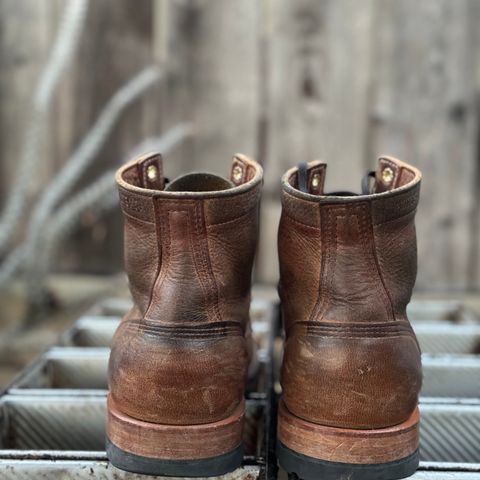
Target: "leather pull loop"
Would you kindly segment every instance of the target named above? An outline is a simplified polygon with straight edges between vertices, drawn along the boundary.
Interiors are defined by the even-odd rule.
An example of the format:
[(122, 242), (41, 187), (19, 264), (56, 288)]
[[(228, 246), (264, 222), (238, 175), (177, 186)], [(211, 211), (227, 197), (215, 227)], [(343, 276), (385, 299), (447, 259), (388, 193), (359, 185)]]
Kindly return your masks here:
[(376, 173), (376, 189), (378, 194), (385, 191), (390, 191), (396, 188), (399, 175), (399, 171), (402, 169), (397, 164), (388, 158), (383, 158), (383, 157), (379, 159), (379, 167)]
[(160, 154), (155, 154), (139, 160), (137, 164), (138, 176), (141, 186), (140, 187), (157, 190), (163, 190), (165, 186), (165, 180), (163, 174), (163, 162)]
[(319, 161), (314, 161), (307, 163), (303, 162), (298, 164), (294, 171), (294, 175), (291, 176), (290, 181), (291, 185), (303, 193), (314, 195), (322, 195), (323, 191), (326, 171), (326, 164), (324, 164)]
[(235, 154), (233, 158), (230, 174), (230, 181), (235, 185), (233, 186), (238, 186), (248, 182), (254, 178), (257, 171), (257, 167), (245, 156), (241, 154)]

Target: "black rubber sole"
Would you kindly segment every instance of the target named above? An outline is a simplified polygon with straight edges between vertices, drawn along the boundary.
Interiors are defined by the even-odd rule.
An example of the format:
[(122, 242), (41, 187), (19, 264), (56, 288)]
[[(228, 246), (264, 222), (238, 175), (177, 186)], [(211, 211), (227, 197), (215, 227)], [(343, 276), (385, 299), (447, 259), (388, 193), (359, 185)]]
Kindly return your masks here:
[(107, 456), (111, 464), (120, 469), (133, 473), (164, 476), (187, 477), (206, 477), (222, 475), (233, 471), (241, 466), (243, 458), (243, 445), (228, 453), (215, 457), (201, 459), (187, 460), (164, 460), (136, 455), (125, 451), (114, 445), (107, 437), (106, 442), (106, 448)]
[(295, 476), (303, 480), (395, 480), (405, 478), (411, 476), (417, 470), (419, 463), (419, 454), (418, 450), (408, 457), (392, 462), (381, 464), (350, 464), (326, 461), (303, 455), (292, 450), (287, 447), (280, 442), (277, 442), (277, 454), (280, 465), (284, 468), (291, 477)]

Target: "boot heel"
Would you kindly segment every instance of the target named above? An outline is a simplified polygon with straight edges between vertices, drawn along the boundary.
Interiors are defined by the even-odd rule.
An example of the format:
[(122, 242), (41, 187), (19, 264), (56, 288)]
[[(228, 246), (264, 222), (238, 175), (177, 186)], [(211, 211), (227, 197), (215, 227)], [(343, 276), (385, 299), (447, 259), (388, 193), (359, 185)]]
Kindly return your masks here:
[(413, 474), (418, 467), (419, 459), (418, 451), (419, 441), (419, 412), (417, 407), (408, 420), (397, 426), (382, 429), (368, 430), (335, 428), (311, 423), (301, 419), (290, 413), (281, 400), (279, 408), (278, 441), (277, 450), (280, 465), (290, 474), (294, 474), (304, 480), (337, 480), (341, 479), (356, 480), (393, 480), (407, 477)]
[(123, 470), (135, 473), (184, 477), (202, 477), (223, 475), (241, 466), (243, 457), (242, 434), (245, 408), (244, 401), (229, 418), (213, 423), (194, 425), (174, 425), (156, 424), (135, 419), (120, 412), (109, 395), (107, 402), (108, 414), (106, 448), (108, 458), (113, 465)]

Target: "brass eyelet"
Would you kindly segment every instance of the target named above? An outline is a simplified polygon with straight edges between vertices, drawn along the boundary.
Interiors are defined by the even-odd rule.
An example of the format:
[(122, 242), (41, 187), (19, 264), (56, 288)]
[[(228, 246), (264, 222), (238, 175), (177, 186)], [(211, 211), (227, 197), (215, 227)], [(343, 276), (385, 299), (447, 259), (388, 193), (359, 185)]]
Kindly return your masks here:
[(235, 165), (232, 171), (232, 176), (233, 180), (235, 183), (239, 183), (242, 179), (243, 175), (243, 170), (239, 165)]
[(153, 181), (157, 180), (158, 174), (158, 170), (156, 166), (154, 165), (149, 165), (147, 168), (147, 177), (149, 181)]
[(382, 172), (382, 179), (386, 184), (390, 184), (393, 180), (394, 178), (394, 174), (393, 170), (389, 167), (386, 167)]

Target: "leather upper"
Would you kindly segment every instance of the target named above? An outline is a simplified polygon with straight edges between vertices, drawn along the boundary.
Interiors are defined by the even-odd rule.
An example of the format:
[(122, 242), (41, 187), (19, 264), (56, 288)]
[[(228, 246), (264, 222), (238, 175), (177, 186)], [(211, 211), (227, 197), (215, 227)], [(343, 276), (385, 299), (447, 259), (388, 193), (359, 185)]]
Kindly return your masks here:
[(161, 155), (146, 155), (127, 164), (117, 172), (117, 180), (125, 226), (125, 265), (135, 306), (123, 320), (114, 337), (109, 366), (109, 380), (110, 392), (116, 404), (125, 414), (146, 421), (168, 424), (196, 424), (213, 422), (228, 417), (243, 399), (245, 381), (252, 348), (249, 323), (251, 275), (258, 232), (258, 212), (262, 180), (262, 169), (257, 163), (242, 155), (234, 156), (230, 181), (206, 174), (197, 174), (180, 178), (168, 186), (163, 175)]
[(286, 337), (285, 353), (282, 371), (283, 398), (288, 409), (294, 414), (311, 422), (345, 428), (379, 428), (398, 424), (407, 419), (416, 406), (421, 385), (421, 367), (419, 347), (406, 315), (406, 306), (410, 299), (416, 276), (416, 243), (414, 218), (419, 196), (421, 174), (417, 169), (396, 159), (382, 156), (379, 161), (373, 192), (366, 195), (324, 194), (323, 189), (327, 165), (313, 161), (307, 166), (306, 193), (298, 189), (298, 172), (296, 168), (289, 170), (282, 179), (282, 215), (279, 230), (280, 282), (279, 286)]

